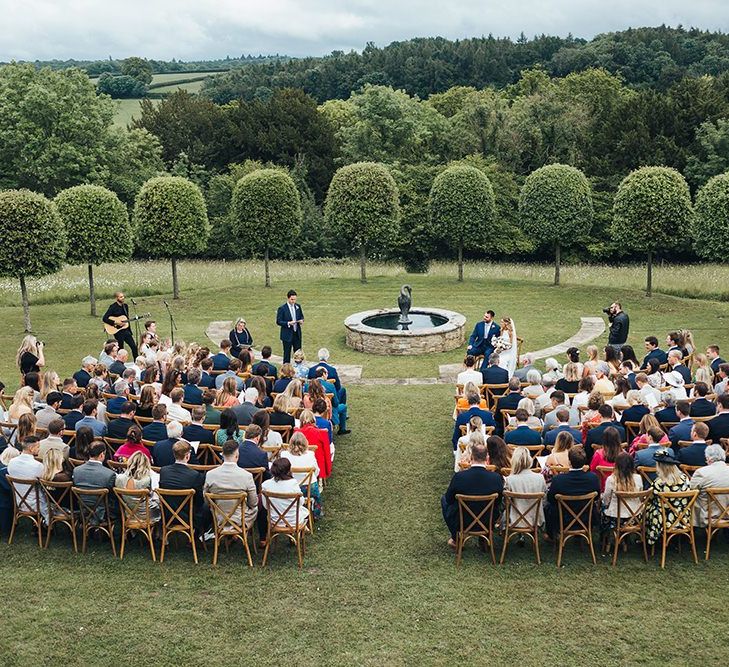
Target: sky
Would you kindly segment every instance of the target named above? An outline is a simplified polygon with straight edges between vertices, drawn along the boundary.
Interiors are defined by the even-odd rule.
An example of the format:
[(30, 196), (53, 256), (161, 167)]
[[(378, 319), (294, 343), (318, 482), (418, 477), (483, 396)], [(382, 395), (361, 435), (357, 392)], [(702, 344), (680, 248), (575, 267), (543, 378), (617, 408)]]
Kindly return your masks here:
[(522, 31), (528, 36), (542, 33), (590, 38), (599, 33), (624, 29), (631, 26), (681, 25), (729, 32), (729, 0), (429, 0), (418, 2), (411, 0), (53, 0), (0, 0), (0, 61), (19, 60), (124, 58), (133, 55), (150, 58), (195, 60), (249, 54), (324, 55), (336, 49), (360, 50), (370, 41), (380, 46), (418, 36), (443, 36), (451, 39), (487, 35), (518, 37)]

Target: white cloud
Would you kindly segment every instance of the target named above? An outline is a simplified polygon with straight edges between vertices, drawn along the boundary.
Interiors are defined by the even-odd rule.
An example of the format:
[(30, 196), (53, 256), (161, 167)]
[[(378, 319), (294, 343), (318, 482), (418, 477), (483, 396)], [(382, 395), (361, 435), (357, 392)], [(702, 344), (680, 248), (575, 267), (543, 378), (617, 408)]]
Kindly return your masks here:
[(517, 37), (522, 31), (529, 36), (541, 33), (590, 37), (598, 33), (633, 26), (668, 24), (727, 31), (729, 27), (729, 4), (722, 0), (563, 0), (427, 0), (419, 2), (412, 0), (241, 0), (28, 0), (21, 4), (15, 0), (0, 0), (0, 60), (23, 59), (127, 57), (131, 54), (164, 59), (177, 58), (188, 59), (218, 57), (248, 53), (283, 53), (293, 55), (322, 55), (334, 49), (361, 49), (370, 40), (379, 45), (416, 36), (440, 35), (451, 38), (490, 34)]

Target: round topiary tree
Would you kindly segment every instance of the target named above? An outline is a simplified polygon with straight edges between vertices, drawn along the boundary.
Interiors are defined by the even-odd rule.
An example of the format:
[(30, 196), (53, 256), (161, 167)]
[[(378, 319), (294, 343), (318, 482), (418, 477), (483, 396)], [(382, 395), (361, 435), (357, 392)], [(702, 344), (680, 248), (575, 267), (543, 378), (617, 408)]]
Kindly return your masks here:
[(652, 262), (654, 253), (672, 250), (682, 246), (693, 223), (693, 211), (688, 186), (682, 175), (676, 169), (665, 167), (644, 167), (630, 173), (621, 183), (614, 200), (612, 233), (615, 240), (628, 250), (648, 253), (646, 296), (652, 296)]
[(27, 288), (25, 280), (29, 277), (40, 277), (57, 272), (63, 266), (66, 250), (66, 233), (62, 222), (52, 202), (42, 195), (25, 190), (8, 190), (0, 193), (0, 272), (0, 276), (18, 278), (20, 283), (24, 316), (25, 332), (31, 332), (31, 326)]
[(554, 285), (560, 285), (560, 264), (562, 247), (570, 246), (588, 234), (592, 226), (593, 210), (591, 187), (583, 172), (571, 166), (562, 164), (550, 164), (535, 170), (526, 179), (520, 193), (519, 202), (519, 212), (520, 224), (526, 234), (539, 246), (548, 246), (553, 248), (555, 253), (555, 270)]
[(472, 166), (462, 165), (454, 165), (444, 170), (434, 179), (429, 196), (429, 210), (432, 227), (435, 235), (457, 250), (458, 258), (458, 281), (463, 282), (463, 249), (489, 248), (490, 240), (493, 236), (492, 225), (495, 213), (495, 200), (492, 186), (487, 176), (480, 170)]
[(334, 175), (327, 194), (324, 211), (326, 221), (334, 233), (360, 253), (361, 282), (366, 283), (366, 259), (368, 251), (373, 247), (386, 248), (394, 242), (398, 231), (400, 214), (398, 188), (391, 174), (382, 164), (363, 162), (341, 167)]
[(139, 246), (144, 253), (153, 258), (171, 259), (173, 280), (173, 298), (179, 299), (179, 289), (177, 271), (177, 259), (201, 252), (205, 249), (210, 230), (204, 198), (198, 186), (183, 177), (163, 176), (150, 179), (143, 185), (135, 200), (134, 221), (137, 230)]
[(695, 203), (695, 215), (692, 233), (695, 250), (699, 256), (711, 260), (725, 261), (729, 253), (729, 174), (721, 174), (711, 178), (697, 193)]
[(265, 286), (270, 288), (269, 258), (270, 249), (289, 237), (298, 233), (302, 220), (302, 211), (299, 193), (293, 180), (288, 173), (280, 169), (260, 169), (245, 176), (236, 183), (233, 193), (230, 214), (231, 231), (236, 236), (254, 238), (256, 244), (264, 249)]
[(67, 263), (72, 264), (87, 264), (89, 281), (91, 315), (96, 316), (96, 300), (94, 282), (93, 266), (108, 262), (122, 262), (129, 259), (133, 251), (133, 234), (126, 206), (119, 199), (115, 193), (103, 187), (94, 185), (81, 185), (64, 190), (56, 196), (54, 202), (66, 229), (68, 244)]

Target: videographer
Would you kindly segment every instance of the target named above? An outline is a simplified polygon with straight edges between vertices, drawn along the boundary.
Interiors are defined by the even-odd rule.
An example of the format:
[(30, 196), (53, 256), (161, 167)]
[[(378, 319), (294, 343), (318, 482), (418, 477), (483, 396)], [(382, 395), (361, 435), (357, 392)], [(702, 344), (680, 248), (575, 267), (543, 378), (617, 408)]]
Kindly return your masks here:
[(42, 341), (38, 341), (35, 336), (29, 334), (24, 337), (20, 347), (18, 350), (16, 360), (22, 376), (24, 376), (28, 373), (32, 372), (39, 373), (41, 367), (45, 366), (44, 345)]
[(620, 302), (614, 302), (607, 308), (602, 310), (608, 317), (610, 325), (608, 345), (609, 345), (619, 352), (627, 340), (629, 332), (629, 316), (623, 311)]

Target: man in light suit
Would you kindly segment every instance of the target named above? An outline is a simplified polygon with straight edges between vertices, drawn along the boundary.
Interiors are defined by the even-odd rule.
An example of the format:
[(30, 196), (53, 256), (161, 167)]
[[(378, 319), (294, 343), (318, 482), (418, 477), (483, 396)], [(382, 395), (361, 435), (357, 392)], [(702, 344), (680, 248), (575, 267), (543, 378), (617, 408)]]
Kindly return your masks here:
[[(245, 511), (245, 527), (249, 528), (256, 519), (258, 512), (258, 496), (254, 480), (251, 473), (238, 466), (239, 450), (238, 443), (232, 440), (228, 440), (223, 444), (222, 451), (224, 461), (220, 466), (207, 473), (203, 492), (214, 494), (246, 494)], [(235, 501), (216, 501), (224, 512), (229, 512)], [(241, 526), (241, 511), (240, 506), (230, 519)]]
[(303, 311), (300, 305), (297, 304), (297, 294), (295, 290), (289, 290), (287, 294), (287, 301), (278, 308), (276, 318), (276, 323), (280, 328), (280, 339), (283, 345), (283, 363), (290, 363), (292, 350), (296, 350), (301, 349), (302, 341), (302, 333), (301, 329), (304, 320)]
[(469, 339), (467, 353), (474, 356), (483, 355), (484, 360), (481, 369), (482, 371), (487, 364), (488, 357), (494, 352), (493, 339), (500, 335), (500, 326), (494, 321), (495, 313), (491, 310), (487, 310), (484, 314), (482, 321), (477, 323)]
[(550, 396), (552, 410), (545, 415), (544, 420), (544, 431), (554, 427), (559, 423), (558, 414), (559, 410), (565, 410), (568, 414), (569, 425), (576, 428), (580, 423), (580, 417), (577, 409), (569, 407), (566, 403), (566, 396), (564, 392), (560, 390), (554, 390)]
[[(718, 488), (729, 488), (729, 467), (725, 463), (726, 456), (723, 447), (717, 444), (713, 444), (706, 447), (705, 452), (705, 458), (707, 465), (696, 470), (690, 480), (690, 489), (698, 489), (700, 493), (694, 507), (693, 524), (698, 527), (706, 527), (708, 520), (708, 500), (707, 489)], [(729, 503), (729, 498), (725, 497), (720, 498), (723, 504)], [(717, 518), (718, 511), (714, 505), (713, 518)]]
[(556, 426), (545, 431), (543, 439), (545, 445), (554, 445), (560, 433), (566, 431), (572, 435), (575, 443), (582, 444), (582, 434), (581, 430), (571, 427), (569, 422), (570, 413), (565, 405), (552, 411), (556, 413)]
[[(73, 485), (83, 489), (108, 489), (110, 510), (112, 516), (116, 515), (116, 507), (112, 490), (115, 484), (116, 474), (111, 470), (103, 465), (105, 457), (106, 446), (103, 442), (94, 441), (89, 449), (89, 460), (85, 463), (73, 469)], [(97, 508), (96, 515), (100, 521), (105, 519), (103, 501)], [(95, 498), (89, 496), (87, 502), (92, 508), (95, 503)]]

